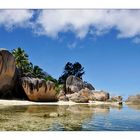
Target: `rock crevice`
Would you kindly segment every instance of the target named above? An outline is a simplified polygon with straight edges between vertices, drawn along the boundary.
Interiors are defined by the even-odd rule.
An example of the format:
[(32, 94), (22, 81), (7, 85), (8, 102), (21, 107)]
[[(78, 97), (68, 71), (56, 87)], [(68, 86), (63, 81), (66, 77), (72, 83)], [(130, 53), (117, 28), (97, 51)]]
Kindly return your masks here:
[(34, 101), (57, 101), (55, 86), (55, 84), (53, 82), (49, 81), (46, 82), (44, 79), (33, 78), (27, 77), (23, 77), (22, 79), (21, 77), (22, 85), (22, 86), (26, 94), (29, 99), (29, 100)]

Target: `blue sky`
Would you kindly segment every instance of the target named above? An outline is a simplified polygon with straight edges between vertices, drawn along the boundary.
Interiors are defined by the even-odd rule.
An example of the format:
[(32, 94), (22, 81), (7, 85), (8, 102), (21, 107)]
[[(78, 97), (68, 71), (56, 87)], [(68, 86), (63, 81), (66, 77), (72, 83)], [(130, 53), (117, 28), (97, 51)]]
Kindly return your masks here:
[(30, 61), (34, 64), (38, 65), (54, 77), (57, 78), (62, 74), (64, 66), (68, 62), (74, 62), (78, 61), (84, 66), (85, 70), (85, 74), (83, 77), (84, 80), (92, 83), (95, 88), (99, 90), (101, 89), (109, 92), (113, 95), (123, 95), (125, 98), (129, 95), (139, 93), (140, 91), (140, 41), (139, 37), (140, 31), (140, 11), (138, 10), (67, 10), (0, 10), (0, 48), (6, 48), (9, 50), (19, 47), (21, 47), (28, 53)]

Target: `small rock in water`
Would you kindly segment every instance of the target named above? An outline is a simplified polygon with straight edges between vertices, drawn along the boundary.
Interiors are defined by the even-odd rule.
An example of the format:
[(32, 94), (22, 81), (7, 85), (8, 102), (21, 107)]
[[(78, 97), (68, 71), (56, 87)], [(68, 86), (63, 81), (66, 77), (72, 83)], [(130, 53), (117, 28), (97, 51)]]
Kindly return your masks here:
[(51, 117), (58, 117), (60, 115), (57, 113), (53, 112), (48, 115)]

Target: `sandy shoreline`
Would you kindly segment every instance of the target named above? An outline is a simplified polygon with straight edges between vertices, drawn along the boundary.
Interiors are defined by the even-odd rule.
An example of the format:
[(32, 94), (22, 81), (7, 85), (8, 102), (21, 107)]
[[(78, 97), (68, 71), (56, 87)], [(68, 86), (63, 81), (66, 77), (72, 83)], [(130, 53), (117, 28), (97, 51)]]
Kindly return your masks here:
[(51, 102), (36, 102), (21, 100), (0, 100), (0, 106), (8, 106), (15, 105), (13, 106), (18, 105), (72, 105), (81, 104), (96, 105), (116, 105), (114, 106), (118, 105), (116, 106), (120, 105), (116, 102), (108, 102), (94, 101), (87, 103), (77, 103), (70, 101), (65, 101)]

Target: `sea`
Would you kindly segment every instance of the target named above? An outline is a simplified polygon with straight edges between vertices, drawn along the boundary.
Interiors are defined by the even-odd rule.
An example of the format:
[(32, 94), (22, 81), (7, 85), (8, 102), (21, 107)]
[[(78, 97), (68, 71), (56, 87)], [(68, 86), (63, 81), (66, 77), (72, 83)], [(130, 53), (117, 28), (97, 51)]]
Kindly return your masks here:
[(76, 105), (34, 105), (6, 106), (0, 105), (0, 131), (140, 131), (140, 105), (120, 105), (116, 106), (110, 105), (95, 105), (83, 104), (80, 104)]

